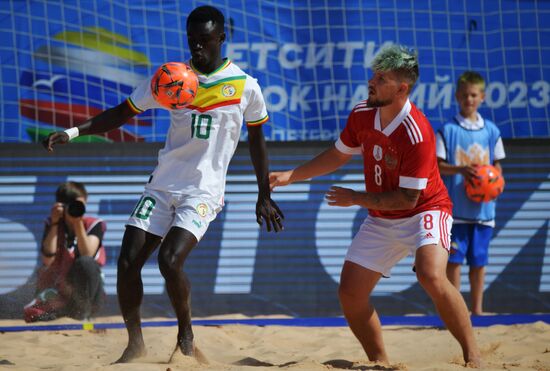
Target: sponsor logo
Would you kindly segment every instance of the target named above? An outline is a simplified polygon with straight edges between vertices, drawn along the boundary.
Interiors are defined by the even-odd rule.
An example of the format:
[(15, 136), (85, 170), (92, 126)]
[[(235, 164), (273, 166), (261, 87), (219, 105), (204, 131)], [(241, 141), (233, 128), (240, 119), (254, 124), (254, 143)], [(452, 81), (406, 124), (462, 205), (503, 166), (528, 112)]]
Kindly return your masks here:
[(425, 239), (432, 239), (434, 238), (432, 234), (429, 232), (425, 235)]
[(231, 97), (235, 95), (236, 94), (236, 90), (234, 86), (230, 84), (227, 84), (223, 86), (221, 92), (224, 97)]
[(377, 162), (381, 160), (383, 156), (382, 149), (379, 145), (375, 145), (373, 148), (373, 156)]
[(198, 227), (196, 228), (201, 228), (202, 224), (202, 222), (198, 221), (197, 221), (193, 219), (192, 223), (193, 221), (193, 225), (194, 224)]
[(208, 208), (207, 204), (203, 203), (201, 203), (196, 206), (196, 212), (197, 212), (199, 216), (204, 217), (207, 215), (209, 209)]

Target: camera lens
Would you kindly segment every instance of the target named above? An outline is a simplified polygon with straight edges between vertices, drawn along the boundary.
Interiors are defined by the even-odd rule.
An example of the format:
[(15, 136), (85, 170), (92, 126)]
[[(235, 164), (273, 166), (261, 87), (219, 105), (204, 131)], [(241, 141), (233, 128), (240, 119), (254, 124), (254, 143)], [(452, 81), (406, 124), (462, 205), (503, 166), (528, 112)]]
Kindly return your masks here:
[(70, 202), (67, 207), (67, 211), (70, 216), (75, 217), (79, 217), (83, 216), (86, 210), (85, 205), (83, 202), (76, 200), (71, 202)]

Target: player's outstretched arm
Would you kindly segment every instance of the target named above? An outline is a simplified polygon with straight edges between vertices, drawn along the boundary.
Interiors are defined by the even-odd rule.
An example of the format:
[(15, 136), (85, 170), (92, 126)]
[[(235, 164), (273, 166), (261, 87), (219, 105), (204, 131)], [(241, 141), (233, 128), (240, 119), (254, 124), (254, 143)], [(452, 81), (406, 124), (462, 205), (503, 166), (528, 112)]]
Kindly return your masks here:
[(268, 232), (273, 229), (277, 233), (283, 229), (283, 225), (282, 221), (285, 217), (275, 202), (270, 198), (270, 192), (268, 170), (268, 159), (266, 146), (262, 128), (261, 126), (248, 126), (249, 142), (249, 151), (256, 175), (259, 190), (258, 199), (256, 206), (256, 215), (258, 224), (263, 225), (264, 221)]
[(325, 196), (330, 206), (335, 206), (348, 207), (353, 205), (357, 205), (363, 208), (388, 211), (395, 210), (409, 210), (414, 208), (417, 204), (422, 190), (410, 189), (400, 187), (394, 191), (375, 193), (360, 192), (350, 189), (336, 186), (332, 186)]
[(269, 174), (270, 188), (273, 189), (279, 187), (288, 185), (292, 183), (309, 179), (319, 176), (331, 173), (345, 164), (351, 159), (352, 155), (341, 153), (334, 145), (311, 160), (303, 164), (292, 170), (281, 172), (273, 172)]
[(121, 126), (131, 118), (138, 114), (130, 107), (129, 102), (125, 101), (120, 104), (104, 111), (96, 116), (91, 118), (80, 125), (66, 130), (50, 133), (42, 142), (43, 146), (49, 151), (53, 151), (54, 146), (67, 143), (74, 137), (81, 135), (97, 134), (107, 132)]

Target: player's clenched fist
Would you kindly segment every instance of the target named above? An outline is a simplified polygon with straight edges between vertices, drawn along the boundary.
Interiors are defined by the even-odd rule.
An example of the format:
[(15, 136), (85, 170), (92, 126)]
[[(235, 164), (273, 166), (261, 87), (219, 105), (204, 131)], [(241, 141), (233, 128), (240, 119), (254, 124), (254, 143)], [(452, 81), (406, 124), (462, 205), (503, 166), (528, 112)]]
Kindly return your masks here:
[(52, 152), (53, 150), (53, 146), (59, 144), (65, 144), (70, 141), (69, 140), (69, 136), (66, 132), (62, 131), (60, 132), (55, 132), (51, 133), (42, 141), (42, 145), (49, 151)]
[(354, 190), (342, 187), (332, 186), (328, 192), (326, 193), (325, 197), (329, 205), (334, 206), (338, 206), (345, 207), (352, 206), (356, 204), (355, 197), (356, 192)]
[(270, 188), (272, 191), (275, 187), (279, 187), (288, 185), (291, 183), (290, 178), (292, 174), (291, 170), (287, 171), (281, 172), (273, 172), (269, 173)]

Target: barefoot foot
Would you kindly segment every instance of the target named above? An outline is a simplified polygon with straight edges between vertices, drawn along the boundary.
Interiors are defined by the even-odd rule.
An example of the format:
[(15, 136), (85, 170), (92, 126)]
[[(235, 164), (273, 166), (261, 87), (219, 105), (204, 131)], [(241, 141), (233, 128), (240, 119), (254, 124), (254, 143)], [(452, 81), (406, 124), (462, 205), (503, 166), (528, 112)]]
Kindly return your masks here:
[(131, 362), (135, 359), (146, 355), (146, 350), (144, 344), (142, 343), (143, 344), (130, 345), (126, 348), (121, 356), (118, 360), (114, 362), (114, 364), (119, 363), (126, 363)]
[(465, 360), (465, 367), (468, 368), (482, 368), (482, 361), (480, 356), (473, 356), (475, 357), (470, 357), (466, 359)]
[(178, 363), (178, 360), (181, 360), (187, 357), (195, 359), (198, 362), (202, 364), (207, 364), (209, 363), (207, 359), (200, 349), (194, 345), (194, 343), (189, 344), (191, 345), (187, 344), (184, 348), (183, 344), (177, 344), (170, 358), (169, 363)]

